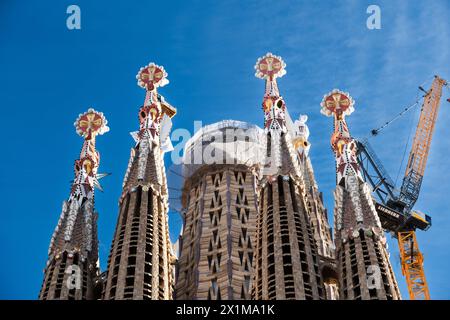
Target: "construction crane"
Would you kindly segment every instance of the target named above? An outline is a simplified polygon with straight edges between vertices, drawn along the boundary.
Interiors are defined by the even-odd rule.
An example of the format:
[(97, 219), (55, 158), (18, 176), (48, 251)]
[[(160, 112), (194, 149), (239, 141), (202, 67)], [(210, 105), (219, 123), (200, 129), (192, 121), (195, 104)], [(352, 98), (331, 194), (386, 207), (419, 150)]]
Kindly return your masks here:
[[(415, 233), (415, 229), (428, 230), (432, 221), (430, 216), (412, 208), (418, 199), (430, 148), (434, 129), (438, 114), (443, 86), (447, 85), (446, 81), (435, 75), (430, 91), (425, 91), (422, 87), (418, 88), (425, 92), (420, 116), (408, 160), (402, 184), (400, 190), (396, 189), (394, 183), (366, 139), (357, 140), (358, 148), (358, 160), (361, 166), (364, 178), (372, 187), (377, 199), (375, 206), (383, 228), (397, 238), (400, 252), (402, 272), (406, 279), (410, 300), (429, 300), (430, 296), (423, 265), (423, 256), (419, 249)], [(372, 135), (376, 135), (382, 129), (402, 115), (415, 105), (415, 103), (405, 109), (393, 119), (378, 129), (372, 130)]]

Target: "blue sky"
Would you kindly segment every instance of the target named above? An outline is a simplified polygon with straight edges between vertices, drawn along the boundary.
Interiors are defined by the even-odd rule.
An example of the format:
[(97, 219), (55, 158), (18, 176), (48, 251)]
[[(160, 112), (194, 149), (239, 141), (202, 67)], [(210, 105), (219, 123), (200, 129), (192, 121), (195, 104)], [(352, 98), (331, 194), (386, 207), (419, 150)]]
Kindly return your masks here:
[[(5, 1), (0, 2), (0, 96), (2, 116), (2, 156), (0, 160), (0, 178), (1, 214), (0, 237), (2, 260), (0, 266), (0, 299), (36, 299), (40, 289), (50, 238), (59, 217), (62, 201), (68, 197), (74, 162), (83, 143), (72, 125), (77, 116), (91, 106), (105, 113), (112, 131), (98, 138), (97, 146), (102, 156), (100, 171), (114, 173), (102, 181), (105, 191), (96, 193), (96, 207), (99, 212), (100, 261), (104, 271), (118, 212), (117, 203), (133, 140), (128, 133), (138, 128), (137, 112), (144, 99), (144, 91), (136, 85), (135, 76), (140, 67), (151, 61), (166, 67), (170, 84), (159, 91), (179, 110), (173, 127), (193, 130), (194, 119), (208, 124), (225, 119), (235, 119), (262, 125), (263, 115), (260, 107), (264, 82), (255, 78), (253, 67), (257, 58), (269, 51), (282, 56), (287, 64), (287, 74), (278, 83), (293, 118), (308, 113), (312, 147), (310, 153), (319, 185), (331, 214), (333, 206), (334, 161), (329, 144), (332, 127), (331, 119), (320, 115), (320, 102), (324, 94), (336, 88), (348, 91), (356, 101), (355, 112), (347, 119), (353, 136), (362, 137), (416, 99), (418, 86), (435, 74), (450, 80), (450, 5), (448, 1), (196, 1), (137, 1), (120, 3), (101, 1)], [(415, 207), (433, 216), (433, 226), (428, 232), (418, 232), (420, 246), (425, 256), (425, 267), (432, 298), (449, 299), (450, 240), (448, 231), (450, 227), (450, 173), (448, 169), (450, 153), (450, 105), (443, 99), (420, 198)], [(393, 178), (397, 175), (410, 128), (417, 119), (417, 109), (390, 126), (370, 142)], [(72, 3), (81, 7), (81, 30), (67, 30), (66, 25), (66, 9)], [(366, 9), (372, 3), (381, 7), (382, 29), (368, 31)], [(404, 298), (408, 298), (405, 282), (401, 274), (396, 241), (390, 241), (391, 260)], [(172, 237), (178, 233), (181, 219), (175, 211), (169, 217)], [(449, 98), (449, 90), (445, 88), (444, 97)]]

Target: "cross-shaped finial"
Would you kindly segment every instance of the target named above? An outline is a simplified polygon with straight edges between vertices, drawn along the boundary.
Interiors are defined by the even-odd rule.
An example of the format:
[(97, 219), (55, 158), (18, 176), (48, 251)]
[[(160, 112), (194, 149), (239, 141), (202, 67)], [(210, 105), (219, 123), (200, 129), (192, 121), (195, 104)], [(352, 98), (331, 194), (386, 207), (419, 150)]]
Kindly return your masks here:
[(276, 78), (281, 77), (286, 74), (286, 69), (285, 71), (286, 64), (280, 56), (276, 56), (269, 52), (264, 56), (258, 59), (255, 66), (256, 71), (255, 76), (259, 78), (269, 80), (273, 80)]
[(167, 73), (162, 66), (155, 65), (153, 62), (142, 68), (141, 67), (136, 77), (138, 85), (148, 91), (152, 91), (158, 87), (162, 87), (169, 83), (167, 77)]
[(87, 140), (94, 138), (99, 134), (101, 135), (109, 131), (109, 127), (107, 125), (107, 121), (105, 117), (102, 112), (99, 112), (89, 107), (88, 111), (83, 114), (80, 114), (74, 124), (75, 127), (78, 134)]
[(323, 99), (321, 103), (321, 113), (327, 116), (331, 116), (334, 115), (338, 116), (345, 115), (350, 115), (354, 110), (354, 101), (348, 92), (343, 92), (337, 89), (333, 89), (329, 94), (324, 95)]

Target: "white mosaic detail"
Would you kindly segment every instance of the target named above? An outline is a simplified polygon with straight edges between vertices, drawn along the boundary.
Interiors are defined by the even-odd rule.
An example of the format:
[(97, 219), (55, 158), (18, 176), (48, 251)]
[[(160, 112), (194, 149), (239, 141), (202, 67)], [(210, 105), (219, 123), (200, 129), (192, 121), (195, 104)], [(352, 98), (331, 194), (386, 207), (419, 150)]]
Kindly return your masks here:
[(65, 241), (70, 241), (71, 239), (73, 230), (77, 216), (79, 205), (76, 201), (72, 201), (70, 204), (69, 208), (69, 212), (67, 216), (66, 225), (65, 229), (64, 236)]
[(139, 180), (143, 180), (145, 176), (146, 168), (147, 166), (148, 154), (150, 150), (149, 143), (148, 139), (142, 139), (140, 142), (139, 149), (138, 164), (138, 168), (137, 177)]
[(352, 202), (357, 222), (362, 223), (364, 220), (361, 202), (360, 193), (359, 179), (355, 176), (351, 175), (346, 178), (346, 185), (347, 189), (349, 192), (350, 198)]
[(89, 201), (86, 201), (83, 207), (84, 220), (85, 226), (85, 238), (84, 236), (85, 246), (86, 250), (90, 252), (92, 249), (92, 225), (94, 205), (92, 201), (88, 200)]
[(342, 186), (337, 185), (335, 191), (334, 190), (335, 206), (334, 210), (335, 212), (335, 229), (339, 231), (342, 230), (343, 225), (343, 221), (342, 219), (344, 211), (343, 204), (343, 198), (344, 190)]

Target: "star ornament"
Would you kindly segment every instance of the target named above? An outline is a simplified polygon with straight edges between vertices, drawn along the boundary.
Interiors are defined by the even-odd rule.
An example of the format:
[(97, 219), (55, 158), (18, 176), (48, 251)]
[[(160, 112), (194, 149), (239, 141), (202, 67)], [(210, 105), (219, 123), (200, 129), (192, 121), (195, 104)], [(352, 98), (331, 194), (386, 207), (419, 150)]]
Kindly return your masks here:
[(338, 116), (343, 115), (350, 115), (354, 110), (354, 101), (348, 92), (343, 92), (337, 89), (333, 89), (329, 94), (324, 95), (323, 99), (321, 103), (321, 113), (327, 116), (331, 116), (334, 114)]
[(162, 87), (169, 83), (167, 78), (168, 74), (167, 73), (162, 66), (155, 65), (153, 62), (142, 68), (141, 67), (136, 77), (138, 85), (148, 91), (151, 91), (158, 87)]
[(99, 112), (91, 108), (83, 114), (80, 114), (74, 124), (75, 127), (78, 134), (88, 140), (89, 140), (99, 134), (101, 135), (109, 131), (109, 127), (107, 125), (107, 121), (102, 112)]
[(285, 69), (286, 65), (282, 58), (280, 56), (276, 56), (271, 53), (267, 53), (266, 55), (258, 59), (255, 66), (256, 73), (255, 74), (256, 77), (262, 79), (272, 80), (276, 78), (284, 76), (286, 73)]

